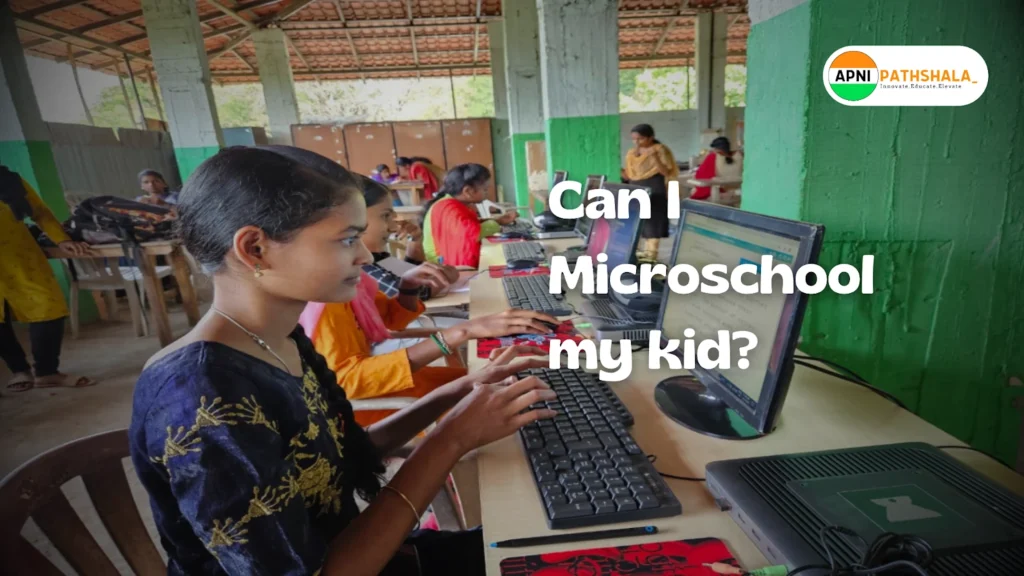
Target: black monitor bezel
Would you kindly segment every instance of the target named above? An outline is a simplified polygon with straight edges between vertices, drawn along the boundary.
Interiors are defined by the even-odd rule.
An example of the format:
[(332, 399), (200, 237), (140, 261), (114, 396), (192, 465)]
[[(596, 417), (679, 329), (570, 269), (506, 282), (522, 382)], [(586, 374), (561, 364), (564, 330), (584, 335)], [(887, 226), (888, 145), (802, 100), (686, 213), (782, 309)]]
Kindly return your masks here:
[[(585, 209), (587, 203), (587, 199), (586, 195), (589, 190), (594, 189), (600, 189), (604, 184), (606, 179), (606, 175), (588, 175), (583, 184), (582, 195), (582, 205)], [(590, 233), (593, 229), (592, 220), (585, 215), (576, 221), (577, 222), (574, 228), (574, 233), (585, 241), (589, 240)], [(592, 223), (586, 233), (582, 233), (580, 229), (582, 223), (586, 220)], [(597, 179), (597, 184), (592, 188), (588, 188), (586, 184), (593, 179)]]
[[(628, 248), (629, 260), (620, 264), (637, 264), (636, 254), (643, 225), (643, 219), (638, 217), (636, 226), (633, 232), (631, 240), (631, 244)], [(606, 182), (601, 186), (604, 189), (614, 193), (617, 199), (619, 193), (623, 190), (633, 191), (638, 189), (646, 191), (649, 197), (652, 191), (649, 187), (632, 185), (628, 183), (612, 182)], [(609, 294), (612, 299), (622, 305), (627, 305), (629, 300), (627, 296), (620, 294), (609, 289)], [(608, 245), (604, 247), (603, 253), (607, 254)], [(613, 269), (611, 263), (608, 263), (610, 273)], [(609, 189), (613, 186), (615, 190)], [(597, 262), (593, 263), (596, 267)]]
[[(556, 184), (563, 182), (568, 180), (568, 172), (565, 170), (557, 170), (553, 172), (552, 183), (552, 188)], [(559, 175), (563, 175), (561, 179), (559, 179)]]
[[(762, 434), (771, 432), (786, 397), (794, 368), (793, 357), (798, 342), (799, 332), (808, 301), (808, 295), (796, 291), (787, 297), (787, 306), (795, 301), (794, 313), (784, 331), (785, 344), (781, 349), (781, 357), (777, 362), (778, 370), (773, 373), (770, 369), (766, 374), (760, 395), (753, 409), (710, 372), (697, 366), (690, 373), (707, 387), (709, 393), (719, 398), (739, 414), (749, 424)], [(798, 240), (799, 246), (793, 265), (794, 270), (806, 264), (817, 263), (825, 230), (824, 226), (763, 215), (705, 202), (687, 199), (682, 203), (677, 233), (675, 237), (670, 266), (675, 265), (680, 247), (686, 215), (692, 213), (778, 235), (785, 236)], [(662, 332), (661, 345), (666, 346), (669, 339), (664, 336), (665, 313), (670, 289), (666, 287), (661, 303), (655, 328)], [(674, 354), (682, 359), (681, 347)], [(759, 346), (775, 344), (759, 342)]]

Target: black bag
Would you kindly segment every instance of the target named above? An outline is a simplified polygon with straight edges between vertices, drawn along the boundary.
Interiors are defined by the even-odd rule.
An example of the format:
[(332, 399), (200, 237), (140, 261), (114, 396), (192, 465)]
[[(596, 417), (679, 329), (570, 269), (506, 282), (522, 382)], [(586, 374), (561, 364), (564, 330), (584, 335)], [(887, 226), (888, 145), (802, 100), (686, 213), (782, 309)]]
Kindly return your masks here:
[(174, 215), (169, 209), (115, 196), (97, 196), (85, 200), (76, 206), (64, 228), (73, 239), (94, 244), (121, 242), (141, 242), (172, 239)]

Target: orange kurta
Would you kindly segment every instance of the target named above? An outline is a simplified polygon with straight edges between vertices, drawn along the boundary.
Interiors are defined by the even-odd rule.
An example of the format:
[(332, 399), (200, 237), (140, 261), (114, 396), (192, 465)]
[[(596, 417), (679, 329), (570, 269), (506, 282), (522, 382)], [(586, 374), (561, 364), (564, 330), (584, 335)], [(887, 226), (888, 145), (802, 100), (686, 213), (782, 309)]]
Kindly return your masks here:
[[(330, 368), (336, 373), (338, 381), (350, 399), (390, 397), (421, 397), (438, 387), (466, 374), (463, 368), (427, 367), (412, 373), (407, 353), (404, 349), (373, 357), (370, 343), (359, 327), (350, 303), (330, 303), (325, 305), (312, 338), (316, 350), (325, 357)], [(395, 299), (389, 299), (379, 291), (375, 296), (375, 303), (386, 326), (391, 330), (403, 330), (424, 312), (425, 308), (421, 302), (416, 311), (407, 310)], [(365, 427), (386, 417), (395, 411), (356, 411), (356, 420)]]

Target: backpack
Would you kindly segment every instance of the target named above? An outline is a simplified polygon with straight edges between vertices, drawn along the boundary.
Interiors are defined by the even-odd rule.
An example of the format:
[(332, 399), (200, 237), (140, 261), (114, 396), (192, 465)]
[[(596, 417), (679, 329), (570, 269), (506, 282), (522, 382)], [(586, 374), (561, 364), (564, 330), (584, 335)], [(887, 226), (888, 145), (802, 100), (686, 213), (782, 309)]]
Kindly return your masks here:
[(85, 199), (75, 207), (70, 218), (64, 223), (64, 228), (73, 239), (94, 244), (122, 242), (141, 242), (172, 239), (174, 216), (170, 209), (115, 196), (98, 196)]

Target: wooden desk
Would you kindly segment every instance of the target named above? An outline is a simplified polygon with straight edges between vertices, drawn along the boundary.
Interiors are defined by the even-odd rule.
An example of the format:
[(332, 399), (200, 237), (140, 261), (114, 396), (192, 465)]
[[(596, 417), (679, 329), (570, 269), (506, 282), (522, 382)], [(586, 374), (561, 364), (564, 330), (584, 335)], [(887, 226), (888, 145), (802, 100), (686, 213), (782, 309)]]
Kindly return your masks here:
[(409, 191), (411, 203), (414, 206), (420, 206), (422, 199), (422, 191), (424, 187), (424, 183), (420, 181), (400, 181), (387, 184), (390, 188), (397, 191), (402, 190)]
[[(678, 476), (705, 477), (705, 464), (717, 460), (914, 441), (941, 445), (963, 445), (957, 439), (862, 387), (797, 366), (777, 430), (761, 439), (744, 441), (727, 441), (704, 436), (678, 426), (662, 414), (653, 401), (653, 390), (657, 382), (673, 374), (667, 370), (651, 371), (647, 366), (647, 352), (633, 354), (633, 375), (624, 382), (610, 384), (636, 418), (631, 433), (646, 453), (658, 456), (657, 469)], [(543, 510), (519, 439), (514, 435), (478, 451), (479, 482), (488, 574), (498, 575), (501, 558), (557, 551), (622, 544), (613, 540), (513, 549), (492, 549), (487, 544), (499, 540), (549, 534)], [(630, 544), (712, 536), (723, 539), (746, 570), (766, 566), (766, 559), (726, 513), (718, 509), (703, 483), (666, 480), (683, 506), (683, 514), (676, 517), (617, 525), (613, 527), (657, 525), (661, 533), (650, 537), (629, 539)], [(499, 281), (482, 274), (471, 282), (471, 318), (494, 313), (509, 308)], [(1014, 491), (1024, 495), (1024, 478), (982, 455), (964, 450), (950, 453)], [(500, 245), (484, 245), (483, 261), (496, 264), (503, 261)], [(485, 361), (476, 357), (475, 342), (469, 344), (469, 370), (481, 367)], [(563, 240), (549, 243), (555, 252), (574, 242)], [(578, 306), (580, 295), (571, 293), (568, 298)]]
[[(150, 307), (150, 320), (155, 329), (162, 347), (170, 344), (174, 339), (171, 329), (161, 283), (155, 272), (155, 256), (167, 256), (181, 294), (183, 304), (190, 326), (195, 326), (200, 318), (198, 302), (191, 280), (191, 273), (180, 244), (175, 241), (142, 242), (143, 257), (141, 262), (135, 262), (142, 274), (144, 287)], [(80, 258), (110, 258), (115, 259), (127, 256), (121, 244), (91, 245), (92, 254)], [(49, 258), (69, 259), (78, 258), (58, 248), (46, 248), (45, 252)]]
[(412, 220), (414, 221), (420, 219), (424, 213), (424, 206), (397, 206), (393, 208), (395, 212), (395, 219), (399, 221), (408, 220)]

